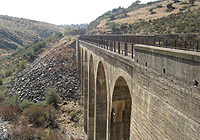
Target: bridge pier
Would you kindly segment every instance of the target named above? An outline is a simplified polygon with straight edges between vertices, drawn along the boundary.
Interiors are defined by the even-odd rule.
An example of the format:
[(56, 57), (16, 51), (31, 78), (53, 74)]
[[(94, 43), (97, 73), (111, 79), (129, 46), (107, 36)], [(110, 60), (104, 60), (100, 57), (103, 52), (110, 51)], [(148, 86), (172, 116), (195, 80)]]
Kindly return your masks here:
[(93, 58), (94, 57), (90, 56), (89, 67), (89, 96), (88, 100), (89, 98), (88, 105), (89, 109), (88, 110), (88, 114), (89, 118), (88, 123), (89, 124), (88, 127), (88, 139), (90, 140), (94, 140), (94, 121), (95, 105), (95, 94), (96, 96), (95, 89), (96, 86), (95, 85), (94, 70)]

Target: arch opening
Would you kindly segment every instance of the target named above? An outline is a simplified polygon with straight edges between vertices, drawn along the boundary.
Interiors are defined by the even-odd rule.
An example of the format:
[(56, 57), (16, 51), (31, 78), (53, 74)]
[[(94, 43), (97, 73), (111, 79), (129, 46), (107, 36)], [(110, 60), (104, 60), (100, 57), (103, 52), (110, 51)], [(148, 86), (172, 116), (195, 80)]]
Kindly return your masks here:
[(106, 138), (107, 119), (107, 92), (106, 81), (104, 67), (102, 62), (100, 62), (98, 68), (97, 72), (96, 87), (96, 139), (99, 140), (105, 140)]
[(90, 58), (89, 67), (89, 130), (88, 139), (90, 140), (94, 140), (94, 108), (95, 92), (95, 84), (94, 75), (94, 71), (93, 58), (91, 54)]
[(83, 55), (83, 47), (81, 50), (81, 103), (83, 106), (83, 94), (84, 96), (83, 91), (83, 79), (84, 81), (83, 76), (83, 72), (84, 74), (83, 70), (84, 66), (83, 61), (84, 63), (83, 58), (84, 58)]
[(85, 55), (84, 68), (84, 81), (83, 79), (84, 83), (83, 85), (84, 85), (83, 91), (84, 91), (83, 95), (84, 93), (84, 99), (83, 102), (84, 100), (83, 106), (84, 104), (84, 129), (87, 134), (87, 122), (88, 118), (86, 117), (88, 117), (87, 113), (88, 107), (88, 64), (87, 55), (87, 51), (85, 51)]
[(130, 127), (131, 109), (131, 100), (130, 91), (126, 82), (124, 78), (123, 77), (119, 77), (116, 82), (114, 88), (112, 101), (111, 118), (110, 140), (129, 140), (130, 138)]

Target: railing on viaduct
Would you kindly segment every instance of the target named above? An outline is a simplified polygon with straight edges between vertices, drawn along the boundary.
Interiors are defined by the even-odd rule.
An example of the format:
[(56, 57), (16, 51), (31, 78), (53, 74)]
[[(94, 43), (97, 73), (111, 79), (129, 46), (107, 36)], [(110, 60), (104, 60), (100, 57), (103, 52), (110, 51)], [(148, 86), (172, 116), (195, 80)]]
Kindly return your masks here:
[(139, 44), (148, 45), (166, 48), (170, 48), (183, 50), (200, 52), (200, 34), (169, 34), (167, 35), (90, 35), (80, 36), (80, 39), (94, 44), (105, 49), (116, 52), (120, 54), (124, 54), (126, 56), (131, 55), (132, 59), (134, 55), (134, 44)]
[[(191, 34), (189, 35), (178, 34), (174, 35), (113, 35), (107, 36), (103, 35), (85, 36), (80, 36), (76, 43), (76, 54), (78, 75), (81, 80), (81, 86), (84, 111), (84, 128), (88, 135), (88, 140), (119, 140), (162, 139), (200, 139), (199, 131), (200, 129), (200, 113), (199, 109), (200, 105), (200, 89), (199, 85), (200, 81), (200, 48), (199, 44), (200, 38), (200, 34)], [(181, 51), (176, 49), (194, 51), (196, 52)]]

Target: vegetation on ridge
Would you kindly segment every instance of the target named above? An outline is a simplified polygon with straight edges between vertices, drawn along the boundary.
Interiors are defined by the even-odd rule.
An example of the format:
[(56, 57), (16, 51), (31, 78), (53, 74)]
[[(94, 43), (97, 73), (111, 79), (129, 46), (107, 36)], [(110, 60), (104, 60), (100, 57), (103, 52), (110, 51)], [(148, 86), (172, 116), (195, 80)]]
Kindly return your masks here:
[(23, 47), (37, 40), (51, 36), (53, 33), (64, 30), (61, 27), (51, 24), (48, 23), (31, 20), (21, 18), (17, 18), (8, 16), (0, 15), (0, 45), (0, 49), (7, 50), (14, 50), (18, 48), (19, 47)]
[(87, 34), (158, 34), (181, 33), (199, 33), (200, 18), (200, 2), (195, 0), (180, 0), (158, 0), (160, 1), (151, 2), (144, 4), (140, 4), (140, 1), (133, 2), (131, 6), (125, 9), (125, 8), (120, 7), (107, 12), (95, 20), (91, 22), (87, 30)]
[(45, 39), (40, 39), (42, 40), (37, 41), (31, 45), (30, 45), (25, 48), (19, 48), (11, 54), (6, 56), (1, 56), (0, 59), (0, 70), (1, 68), (0, 75), (1, 82), (0, 85), (0, 89), (3, 90), (8, 88), (12, 86), (13, 82), (15, 82), (17, 74), (27, 67), (27, 65), (35, 60), (40, 53), (42, 53), (45, 48), (51, 45), (56, 42), (61, 38), (63, 37), (62, 33), (58, 32), (56, 32), (51, 36)]

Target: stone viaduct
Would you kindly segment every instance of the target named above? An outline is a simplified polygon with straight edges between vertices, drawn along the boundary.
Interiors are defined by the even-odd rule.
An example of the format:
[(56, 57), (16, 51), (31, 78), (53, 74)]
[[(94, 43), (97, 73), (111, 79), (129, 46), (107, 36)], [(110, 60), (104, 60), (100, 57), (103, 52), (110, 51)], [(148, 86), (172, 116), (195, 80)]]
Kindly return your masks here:
[(99, 40), (96, 41), (81, 37), (76, 42), (76, 47), (78, 72), (81, 83), (84, 111), (84, 127), (89, 140), (200, 140), (200, 53), (198, 52), (159, 47), (148, 45), (125, 43), (118, 42), (116, 40), (108, 42)]

